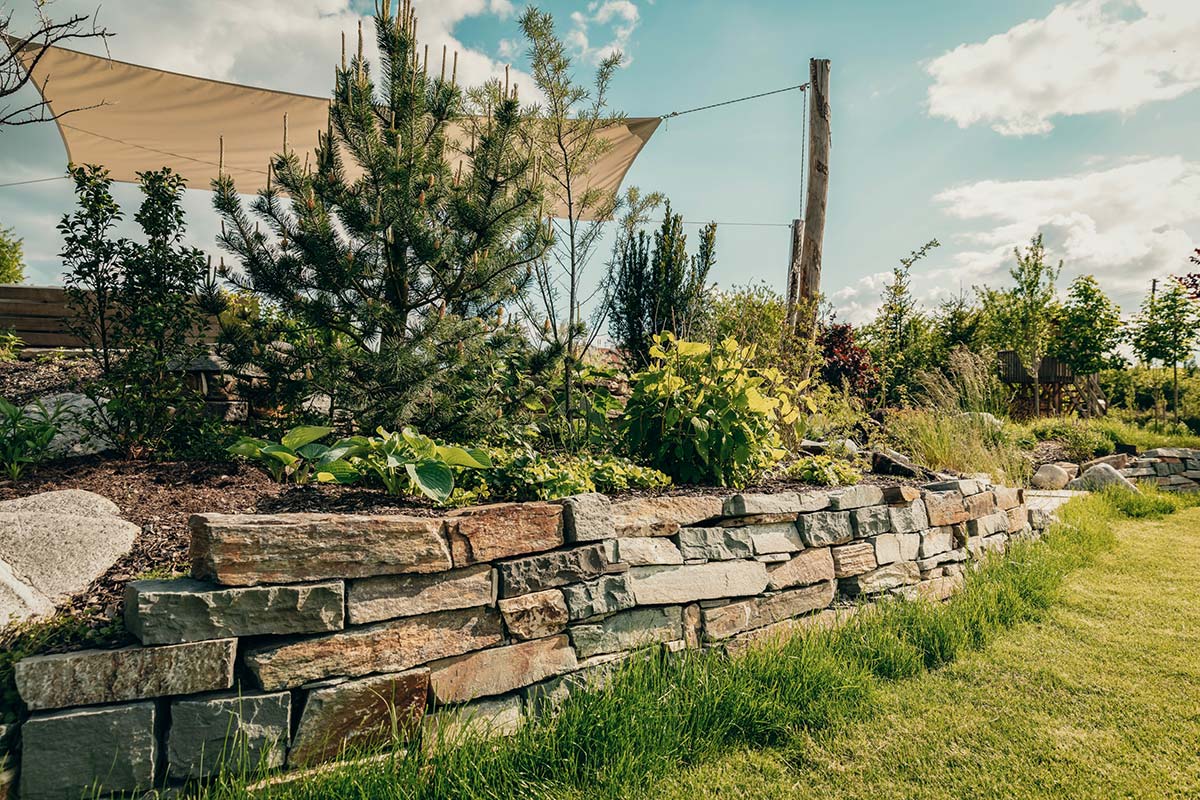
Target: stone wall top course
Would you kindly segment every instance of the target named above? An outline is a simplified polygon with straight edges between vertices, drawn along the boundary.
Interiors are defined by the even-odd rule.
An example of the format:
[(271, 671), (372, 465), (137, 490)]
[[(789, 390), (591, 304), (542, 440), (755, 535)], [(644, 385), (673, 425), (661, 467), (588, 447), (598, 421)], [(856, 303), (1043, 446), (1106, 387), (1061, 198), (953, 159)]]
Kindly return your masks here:
[(564, 506), (555, 503), (529, 502), (525, 503), (502, 503), (460, 509), (449, 514), (446, 519), (446, 526), (455, 568), (549, 550), (564, 543), (563, 522)]

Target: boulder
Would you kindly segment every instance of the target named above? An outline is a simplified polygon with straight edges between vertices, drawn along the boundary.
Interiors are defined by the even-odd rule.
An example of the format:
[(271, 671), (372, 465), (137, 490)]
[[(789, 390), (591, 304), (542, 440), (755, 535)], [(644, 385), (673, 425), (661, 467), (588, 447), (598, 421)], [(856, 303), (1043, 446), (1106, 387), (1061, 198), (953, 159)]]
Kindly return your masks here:
[(1080, 465), (1073, 462), (1062, 461), (1058, 462), (1054, 462), (1054, 465), (1059, 467), (1066, 471), (1070, 479), (1078, 477), (1081, 472)]
[(443, 573), (378, 576), (352, 581), (347, 586), (346, 603), (349, 623), (356, 625), (403, 617), (417, 616), (439, 611), (495, 605), (499, 583), (492, 566), (484, 564)]
[(541, 591), (595, 578), (604, 573), (609, 563), (604, 546), (598, 542), (570, 549), (550, 552), (496, 564), (499, 580), (499, 597), (506, 598)]
[(455, 567), (459, 567), (553, 549), (564, 542), (563, 525), (564, 507), (556, 503), (525, 503), (502, 503), (461, 509), (450, 513), (446, 520), (446, 528), (450, 543)]
[(437, 662), (431, 665), (430, 683), (435, 702), (440, 705), (466, 702), (480, 697), (501, 695), (555, 676), (573, 671), (577, 666), (576, 655), (566, 634), (482, 651)]
[(450, 553), (442, 534), (443, 520), (399, 515), (359, 515), (292, 513), (284, 514), (197, 514), (190, 519), (192, 576), (226, 585), (242, 586), (362, 577), (384, 574), (443, 572), (451, 568)]
[(339, 581), (287, 586), (224, 588), (191, 579), (136, 581), (127, 584), (125, 595), (125, 627), (144, 644), (155, 645), (258, 635), (275, 635), (328, 632), (341, 629), (344, 624), (343, 584)]
[(114, 703), (135, 700), (229, 689), (232, 685), (236, 642), (234, 638), (157, 647), (130, 647), (113, 650), (85, 650), (26, 658), (17, 663), (14, 677), (21, 698), (31, 710), (38, 710)]
[(430, 679), (430, 670), (422, 668), (396, 674), (379, 675), (357, 680), (338, 680), (316, 684), (308, 694), (287, 759), (290, 767), (301, 767), (335, 759), (346, 749), (360, 749), (405, 739), (419, 726), (425, 710)]
[(291, 694), (286, 692), (268, 694), (230, 694), (181, 699), (171, 703), (171, 723), (167, 746), (167, 770), (170, 778), (187, 780), (206, 778), (225, 770), (235, 774), (254, 774), (261, 770), (277, 768), (283, 765), (290, 732)]
[(1050, 490), (1059, 490), (1065, 488), (1072, 479), (1067, 471), (1061, 467), (1054, 464), (1042, 464), (1031, 478), (1031, 484), (1035, 489)]
[(153, 787), (158, 752), (155, 703), (144, 702), (100, 708), (71, 709), (54, 713), (33, 715), (22, 725), (21, 796), (23, 800), (58, 800), (112, 793), (132, 793)]
[(683, 636), (681, 607), (677, 606), (665, 607), (637, 608), (616, 614), (598, 623), (572, 626), (569, 630), (571, 640), (579, 657), (583, 658), (635, 649), (646, 645), (680, 640)]
[(569, 618), (568, 609), (561, 591), (556, 588), (499, 601), (499, 608), (505, 623), (506, 628), (513, 637), (519, 640), (529, 640), (543, 638), (560, 632), (566, 628)]
[(65, 489), (40, 493), (10, 500), (0, 501), (0, 512), (32, 512), (89, 517), (102, 516), (119, 517), (121, 512), (118, 506), (110, 499), (89, 491), (77, 489)]
[(1097, 464), (1086, 471), (1078, 478), (1070, 482), (1066, 488), (1073, 490), (1099, 491), (1111, 486), (1124, 488), (1134, 492), (1138, 491), (1137, 486), (1120, 474), (1115, 468), (1108, 464)]
[(667, 605), (705, 600), (755, 595), (765, 590), (768, 580), (766, 565), (756, 561), (722, 561), (696, 565), (632, 568), (629, 574), (630, 585), (638, 605)]
[(48, 412), (58, 414), (56, 421), (57, 432), (47, 447), (48, 456), (55, 459), (99, 454), (113, 449), (113, 444), (103, 436), (92, 434), (91, 429), (98, 427), (94, 424), (101, 421), (109, 400), (99, 397), (94, 400), (77, 392), (64, 392), (45, 396), (25, 407), (26, 416), (42, 416), (38, 404)]

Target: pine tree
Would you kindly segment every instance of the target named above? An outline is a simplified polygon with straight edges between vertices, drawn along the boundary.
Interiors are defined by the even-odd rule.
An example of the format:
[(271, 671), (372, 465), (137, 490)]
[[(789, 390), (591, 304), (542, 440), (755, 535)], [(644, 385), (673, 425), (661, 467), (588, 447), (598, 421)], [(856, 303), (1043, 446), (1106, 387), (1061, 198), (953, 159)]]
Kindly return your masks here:
[(871, 345), (872, 355), (879, 368), (879, 382), (880, 400), (885, 405), (902, 403), (907, 397), (907, 380), (926, 365), (927, 360), (929, 319), (910, 289), (910, 269), (940, 244), (935, 238), (900, 260), (900, 266), (893, 269), (893, 280), (884, 288), (881, 307), (876, 319), (865, 331)]
[[(311, 384), (359, 415), (360, 421), (396, 425), (417, 420), (436, 406), (438, 391), (454, 387), (497, 329), (504, 307), (529, 286), (531, 267), (548, 245), (548, 234), (539, 221), (542, 196), (528, 140), (529, 113), (522, 109), (515, 88), (494, 81), (466, 93), (444, 69), (431, 71), (418, 52), (415, 15), (409, 0), (395, 13), (388, 0), (374, 14), (380, 62), (372, 67), (363, 55), (361, 29), (357, 55), (337, 68), (328, 125), (314, 154), (303, 156), (287, 147), (285, 125), (282, 151), (272, 158), (266, 186), (247, 212), (230, 177), (215, 180), (215, 206), (223, 218), (222, 244), (237, 257), (240, 270), (226, 272), (236, 286), (262, 299), (281, 323), (251, 342), (232, 333), (225, 343), (231, 362), (257, 363), (287, 384), (291, 397)], [(285, 338), (289, 347), (274, 347), (264, 339)]]

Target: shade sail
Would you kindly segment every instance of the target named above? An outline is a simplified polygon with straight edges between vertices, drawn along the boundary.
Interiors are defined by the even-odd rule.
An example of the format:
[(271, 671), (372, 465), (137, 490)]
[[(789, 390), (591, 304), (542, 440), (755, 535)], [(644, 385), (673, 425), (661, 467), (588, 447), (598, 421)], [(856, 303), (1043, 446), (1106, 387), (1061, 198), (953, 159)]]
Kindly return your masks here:
[[(224, 143), (224, 168), (242, 192), (255, 192), (265, 184), (268, 160), (282, 148), (283, 116), (287, 113), (289, 148), (308, 153), (316, 148), (318, 132), (326, 129), (330, 100), (200, 78), (121, 62), (51, 46), (33, 69), (33, 77), (53, 113), (79, 109), (56, 121), (72, 163), (104, 165), (115, 181), (136, 182), (138, 172), (167, 166), (186, 178), (190, 187), (206, 189), (217, 175), (221, 139)], [(659, 125), (659, 117), (627, 119), (602, 131), (612, 145), (586, 175), (587, 184), (616, 192), (638, 154)], [(36, 52), (28, 49), (23, 56), (28, 66)], [(552, 213), (564, 217), (565, 209), (555, 208)]]

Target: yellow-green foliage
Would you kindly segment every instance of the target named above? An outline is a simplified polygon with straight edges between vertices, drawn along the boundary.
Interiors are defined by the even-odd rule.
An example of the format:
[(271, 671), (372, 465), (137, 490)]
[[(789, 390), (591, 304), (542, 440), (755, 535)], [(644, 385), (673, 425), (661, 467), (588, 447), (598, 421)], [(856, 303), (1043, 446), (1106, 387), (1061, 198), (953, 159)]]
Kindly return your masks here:
[(784, 476), (807, 483), (826, 486), (838, 486), (858, 483), (862, 478), (862, 473), (855, 464), (848, 460), (829, 455), (801, 456), (781, 470)]
[(450, 500), (457, 505), (494, 501), (550, 500), (587, 492), (617, 493), (630, 490), (649, 490), (665, 488), (671, 484), (671, 478), (659, 470), (639, 465), (627, 459), (610, 455), (594, 455), (544, 454), (525, 449), (484, 448), (491, 461), (491, 469), (463, 471), (457, 477), (458, 487)]

